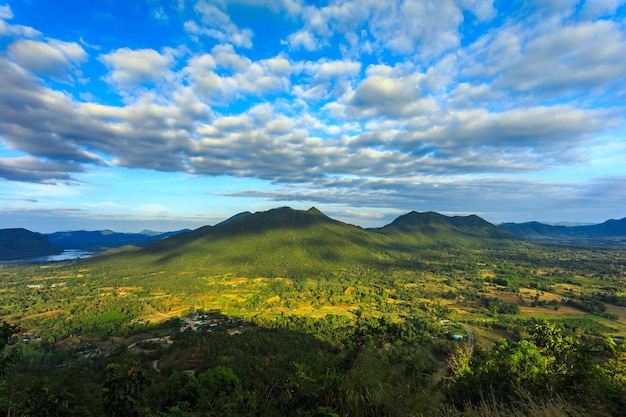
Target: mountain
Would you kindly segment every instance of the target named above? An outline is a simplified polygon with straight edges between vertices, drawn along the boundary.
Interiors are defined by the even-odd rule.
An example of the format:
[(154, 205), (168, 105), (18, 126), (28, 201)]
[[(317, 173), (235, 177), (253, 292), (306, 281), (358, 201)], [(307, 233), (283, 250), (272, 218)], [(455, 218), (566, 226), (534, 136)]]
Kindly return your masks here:
[(187, 233), (183, 233), (152, 244), (140, 251), (129, 255), (136, 262), (155, 263), (163, 267), (175, 265), (176, 270), (209, 270), (213, 273), (236, 273), (263, 276), (276, 276), (301, 275), (313, 271), (320, 273), (336, 268), (337, 264), (348, 265), (358, 265), (370, 263), (373, 257), (372, 248), (380, 245), (382, 237), (353, 226), (331, 219), (315, 208), (304, 211), (283, 207), (236, 218), (228, 222), (212, 226), (206, 226)]
[(0, 260), (14, 260), (59, 254), (63, 251), (58, 247), (51, 243), (46, 235), (37, 233), (21, 228), (14, 228), (12, 229), (0, 229)]
[(92, 231), (67, 231), (48, 234), (50, 242), (62, 249), (77, 249), (89, 251), (100, 251), (126, 245), (144, 245), (155, 240), (163, 239), (178, 233), (188, 231), (188, 229), (183, 230), (163, 233), (148, 232), (136, 233), (118, 233), (110, 230)]
[(486, 239), (517, 239), (514, 235), (494, 225), (475, 215), (450, 217), (434, 212), (428, 212), (420, 213), (414, 211), (399, 217), (390, 224), (375, 231), (387, 236), (416, 244), (441, 243), (455, 243), (469, 242)]
[(145, 276), (154, 276), (159, 279), (168, 279), (174, 274), (182, 277), (233, 274), (242, 276), (279, 277), (310, 277), (336, 274), (343, 270), (369, 270), (393, 267), (397, 262), (416, 259), (422, 249), (439, 245), (484, 245), (496, 241), (500, 244), (519, 240), (515, 236), (475, 216), (461, 217), (448, 217), (435, 213), (408, 213), (382, 229), (368, 230), (331, 219), (315, 208), (304, 211), (283, 207), (239, 217), (213, 226), (206, 226), (152, 243), (141, 250), (95, 257), (88, 262), (99, 262), (111, 259), (116, 268), (126, 271), (131, 268)]
[(619, 220), (609, 220), (601, 224), (578, 226), (556, 226), (548, 225), (536, 222), (518, 223), (509, 223), (501, 224), (499, 227), (514, 234), (519, 237), (536, 241), (553, 242), (588, 243), (626, 243), (626, 218)]

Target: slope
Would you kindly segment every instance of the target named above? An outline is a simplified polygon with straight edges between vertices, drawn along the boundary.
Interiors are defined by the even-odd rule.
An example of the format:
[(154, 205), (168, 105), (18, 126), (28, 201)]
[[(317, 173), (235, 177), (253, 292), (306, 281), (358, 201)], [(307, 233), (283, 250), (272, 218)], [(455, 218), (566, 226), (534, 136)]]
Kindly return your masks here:
[(47, 236), (42, 234), (33, 232), (22, 228), (14, 228), (12, 229), (0, 229), (0, 260), (15, 260), (43, 256), (58, 254), (62, 252), (60, 248), (50, 243)]

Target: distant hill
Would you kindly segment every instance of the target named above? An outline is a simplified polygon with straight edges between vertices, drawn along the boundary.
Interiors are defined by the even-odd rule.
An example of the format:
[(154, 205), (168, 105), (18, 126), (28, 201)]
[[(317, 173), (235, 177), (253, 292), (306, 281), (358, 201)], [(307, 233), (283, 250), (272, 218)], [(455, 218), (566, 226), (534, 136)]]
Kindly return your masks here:
[(595, 243), (609, 243), (626, 244), (626, 218), (619, 220), (609, 220), (601, 224), (578, 226), (556, 226), (548, 225), (536, 222), (518, 223), (509, 223), (501, 224), (499, 227), (516, 235), (521, 238), (545, 242)]
[(4, 261), (9, 260), (15, 260), (31, 258), (59, 254), (63, 250), (51, 243), (46, 235), (37, 233), (21, 228), (13, 228), (11, 229), (0, 229), (0, 260)]
[(376, 230), (377, 232), (393, 238), (400, 239), (418, 244), (439, 243), (451, 243), (470, 242), (485, 239), (517, 239), (514, 235), (494, 225), (475, 215), (450, 217), (434, 212), (427, 212), (421, 213), (413, 211), (398, 218), (388, 225)]
[(96, 252), (127, 245), (144, 245), (153, 241), (163, 239), (178, 233), (190, 231), (186, 229), (184, 230), (162, 233), (147, 231), (139, 233), (118, 233), (110, 230), (92, 231), (66, 231), (47, 234), (50, 242), (62, 249), (77, 249)]
[(229, 274), (240, 274), (244, 276), (279, 277), (309, 277), (335, 274), (343, 270), (366, 270), (392, 267), (396, 262), (416, 258), (422, 249), (442, 245), (486, 245), (495, 242), (517, 242), (518, 238), (475, 216), (461, 217), (448, 217), (435, 213), (408, 213), (382, 229), (368, 230), (331, 219), (315, 208), (304, 211), (283, 207), (239, 217), (214, 226), (207, 226), (152, 243), (138, 251), (124, 253), (116, 257), (94, 258), (90, 262), (113, 260), (116, 267), (144, 271), (144, 275), (164, 279), (173, 272), (179, 276)]

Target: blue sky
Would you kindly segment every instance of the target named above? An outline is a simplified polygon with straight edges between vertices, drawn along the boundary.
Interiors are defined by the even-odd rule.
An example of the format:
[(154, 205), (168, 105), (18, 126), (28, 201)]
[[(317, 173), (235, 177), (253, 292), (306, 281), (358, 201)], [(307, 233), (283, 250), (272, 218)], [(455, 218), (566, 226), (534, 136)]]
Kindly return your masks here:
[(315, 206), (333, 218), (363, 226), (380, 226), (411, 210), (440, 212), (449, 215), (477, 214), (489, 221), (599, 222), (626, 216), (626, 0), (536, 0), (522, 1), (458, 0), (351, 1), (249, 0), (94, 1), (0, 0), (0, 228), (25, 227), (35, 231), (108, 228), (119, 231), (167, 230), (213, 224), (242, 211), (258, 211), (280, 206), (303, 208)]

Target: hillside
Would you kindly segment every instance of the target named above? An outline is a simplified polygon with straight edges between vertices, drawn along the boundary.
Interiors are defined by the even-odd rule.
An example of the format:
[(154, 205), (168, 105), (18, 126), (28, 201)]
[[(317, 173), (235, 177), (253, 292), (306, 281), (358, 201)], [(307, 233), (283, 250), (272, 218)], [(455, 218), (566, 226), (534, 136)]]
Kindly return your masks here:
[(52, 244), (46, 235), (37, 233), (21, 228), (15, 228), (11, 229), (0, 229), (0, 260), (14, 260), (44, 256), (58, 254), (62, 252), (60, 248)]
[(516, 223), (506, 223), (499, 226), (501, 228), (521, 238), (547, 242), (551, 241), (556, 242), (587, 243), (626, 243), (626, 218), (619, 220), (609, 220), (600, 224), (580, 226), (555, 226), (543, 224), (538, 222)]
[(495, 242), (499, 244), (510, 241), (517, 241), (516, 237), (475, 216), (461, 217), (448, 217), (435, 213), (410, 213), (399, 218), (391, 224), (380, 229), (367, 230), (331, 219), (315, 208), (304, 211), (285, 207), (238, 217), (215, 226), (206, 226), (187, 233), (182, 233), (151, 244), (140, 251), (97, 257), (90, 262), (108, 262), (113, 255), (116, 262), (111, 262), (121, 272), (129, 269), (148, 271), (175, 271), (176, 275), (223, 274), (234, 274), (246, 276), (279, 277), (291, 277), (332, 276), (346, 270), (362, 270), (386, 268), (417, 257), (419, 251), (442, 244), (480, 247)]

